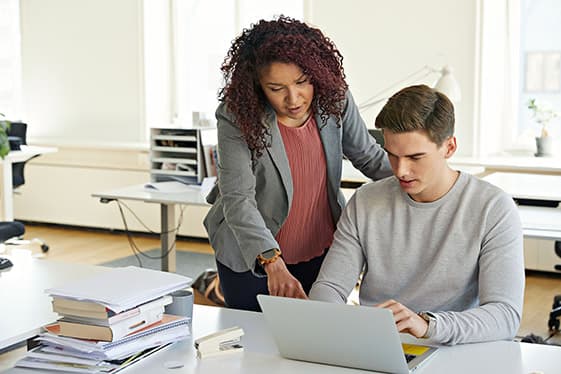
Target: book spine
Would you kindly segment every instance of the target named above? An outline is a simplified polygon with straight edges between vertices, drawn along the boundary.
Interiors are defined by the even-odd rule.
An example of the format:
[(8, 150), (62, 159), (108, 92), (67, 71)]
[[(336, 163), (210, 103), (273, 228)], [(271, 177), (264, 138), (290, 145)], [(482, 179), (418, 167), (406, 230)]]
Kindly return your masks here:
[(89, 311), (96, 312), (101, 312), (99, 313), (110, 311), (107, 307), (102, 304), (90, 301), (75, 300), (73, 299), (57, 297), (58, 296), (52, 296), (53, 300), (52, 299), (53, 310), (59, 307), (73, 309)]
[(108, 309), (104, 312), (83, 310), (58, 306), (53, 305), (53, 311), (65, 317), (68, 317), (68, 320), (72, 322), (78, 322), (103, 326), (111, 325), (136, 316), (147, 310), (162, 307), (172, 302), (171, 296), (167, 295), (151, 301), (134, 308), (116, 314)]
[(142, 313), (136, 317), (128, 319), (120, 323), (110, 326), (112, 333), (112, 341), (120, 339), (130, 334), (134, 333), (151, 325), (162, 320), (164, 311), (164, 306), (157, 308), (148, 310)]
[(133, 309), (128, 310), (115, 315), (109, 318), (108, 321), (110, 325), (130, 318), (139, 314), (142, 314), (151, 310), (155, 309), (163, 311), (165, 305), (171, 304), (172, 300), (171, 296), (167, 295), (157, 299), (139, 306)]
[(106, 312), (92, 311), (82, 310), (70, 308), (60, 307), (53, 306), (53, 311), (63, 316), (74, 316), (81, 317), (98, 319), (107, 321), (108, 318), (116, 314), (112, 312), (110, 313)]

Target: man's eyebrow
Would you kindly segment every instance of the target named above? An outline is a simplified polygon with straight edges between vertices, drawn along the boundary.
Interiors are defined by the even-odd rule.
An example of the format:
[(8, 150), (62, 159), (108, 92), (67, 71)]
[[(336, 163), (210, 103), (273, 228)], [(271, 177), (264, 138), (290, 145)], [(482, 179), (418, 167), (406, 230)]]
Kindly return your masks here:
[[(410, 158), (422, 156), (426, 155), (426, 152), (418, 152), (420, 153), (416, 153), (408, 155), (404, 155), (403, 157), (408, 157)], [(383, 148), (388, 154), (389, 155), (393, 156), (398, 157), (398, 156), (394, 154), (387, 150), (387, 148)]]

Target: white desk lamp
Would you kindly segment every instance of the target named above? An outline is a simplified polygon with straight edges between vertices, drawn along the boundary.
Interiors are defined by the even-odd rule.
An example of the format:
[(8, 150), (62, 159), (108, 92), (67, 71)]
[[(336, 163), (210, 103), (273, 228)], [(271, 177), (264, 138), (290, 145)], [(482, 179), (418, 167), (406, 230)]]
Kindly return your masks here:
[(375, 105), (388, 99), (388, 96), (383, 95), (389, 90), (399, 88), (403, 83), (414, 81), (418, 81), (434, 73), (438, 73), (440, 76), (434, 85), (434, 89), (446, 95), (454, 104), (459, 102), (461, 99), (461, 92), (460, 87), (452, 72), (452, 67), (446, 66), (438, 69), (425, 65), (420, 69), (410, 74), (404, 78), (381, 90), (359, 105), (359, 110), (363, 111)]

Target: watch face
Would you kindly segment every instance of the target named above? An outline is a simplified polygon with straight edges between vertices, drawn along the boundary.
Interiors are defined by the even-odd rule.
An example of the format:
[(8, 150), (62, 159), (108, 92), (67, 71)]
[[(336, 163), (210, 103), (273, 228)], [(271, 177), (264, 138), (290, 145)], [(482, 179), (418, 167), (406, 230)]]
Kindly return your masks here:
[(271, 259), (275, 257), (276, 252), (273, 248), (273, 250), (269, 250), (262, 253), (261, 256), (265, 259)]

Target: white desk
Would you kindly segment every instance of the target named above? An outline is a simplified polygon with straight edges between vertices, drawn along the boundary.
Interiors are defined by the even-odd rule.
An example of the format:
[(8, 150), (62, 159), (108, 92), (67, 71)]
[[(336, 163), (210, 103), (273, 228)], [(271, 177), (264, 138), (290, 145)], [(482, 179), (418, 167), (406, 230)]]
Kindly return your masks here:
[[(368, 373), (363, 371), (283, 359), (279, 354), (260, 313), (241, 311), (229, 309), (195, 305), (193, 318), (192, 337), (127, 368), (127, 373), (226, 373)], [(5, 346), (35, 335), (40, 325), (53, 321), (56, 315), (51, 312), (50, 300), (43, 292), (44, 288), (55, 286), (59, 283), (107, 269), (102, 267), (58, 263), (45, 260), (14, 258), (14, 267), (7, 272), (0, 273), (0, 290), (2, 297), (0, 346)], [(561, 372), (561, 348), (550, 346), (501, 341), (481, 344), (470, 344), (451, 347), (442, 347), (440, 352), (415, 373), (514, 373), (527, 374), (538, 370), (548, 374)], [(195, 338), (232, 326), (241, 326), (245, 332), (242, 342), (245, 352), (227, 356), (198, 360), (192, 343)], [(5, 372), (14, 374), (36, 374), (36, 370), (13, 368)], [(185, 367), (173, 370), (165, 368), (165, 362), (180, 361)], [(11, 366), (17, 357), (11, 357), (0, 363)], [(341, 345), (341, 349), (345, 349), (344, 342), (333, 342)]]
[[(241, 341), (245, 351), (239, 354), (202, 360), (196, 359), (196, 352), (190, 339), (175, 345), (153, 357), (132, 366), (128, 369), (132, 373), (170, 373), (163, 365), (170, 361), (178, 361), (184, 364), (184, 368), (172, 370), (176, 373), (253, 373), (257, 374), (268, 373), (371, 373), (371, 372), (284, 359), (280, 356), (272, 338), (267, 329), (260, 313), (196, 305), (194, 311), (192, 333), (194, 339), (218, 330), (234, 326), (243, 327), (245, 334)], [(515, 373), (526, 374), (540, 370), (548, 374), (561, 372), (561, 348), (512, 342), (492, 342), (481, 344), (471, 344), (452, 347), (443, 347), (437, 355), (414, 373), (418, 374), (458, 373)], [(31, 371), (14, 370), (9, 373), (31, 373)], [(341, 349), (345, 349), (344, 342), (333, 342), (341, 345)]]
[(6, 257), (10, 258), (14, 266), (8, 269), (0, 270), (0, 349), (25, 340), (36, 335), (42, 326), (56, 320), (59, 316), (52, 311), (50, 297), (44, 293), (45, 289), (63, 284), (65, 282), (100, 271), (107, 270), (104, 268), (90, 265), (68, 264), (31, 258), (30, 254), (25, 253)]
[[(561, 176), (517, 173), (497, 172), (487, 176), (482, 179), (499, 187), (511, 195), (515, 198), (535, 200), (541, 200), (557, 202), (561, 200)], [(519, 210), (525, 237), (531, 237), (535, 238), (561, 240), (561, 207), (555, 208), (523, 205), (519, 205)]]
[(508, 172), (495, 172), (484, 177), (483, 179), (499, 187), (514, 197), (519, 198), (533, 199), (553, 201), (561, 201), (561, 176), (553, 175), (548, 175)]
[(0, 163), (2, 170), (2, 180), (0, 183), (0, 194), (2, 198), (0, 202), (1, 206), (0, 213), (0, 221), (13, 221), (14, 217), (13, 208), (13, 196), (12, 173), (12, 163), (24, 162), (35, 156), (48, 153), (53, 153), (57, 151), (57, 149), (53, 147), (42, 147), (22, 145), (20, 151), (10, 151)]
[(557, 173), (561, 173), (561, 160), (560, 156), (552, 157), (516, 156), (518, 155), (478, 157), (464, 157), (455, 155), (450, 160), (451, 164), (459, 165), (469, 167), (482, 167), (487, 171), (507, 171), (528, 172)]
[(91, 194), (94, 197), (100, 198), (102, 202), (108, 202), (114, 200), (134, 200), (160, 204), (161, 210), (161, 250), (162, 256), (161, 269), (165, 271), (176, 272), (176, 256), (175, 237), (176, 239), (175, 205), (179, 204), (190, 205), (209, 205), (205, 199), (206, 195), (196, 186), (191, 187), (186, 193), (165, 193), (147, 190), (143, 185), (135, 185), (104, 192)]

